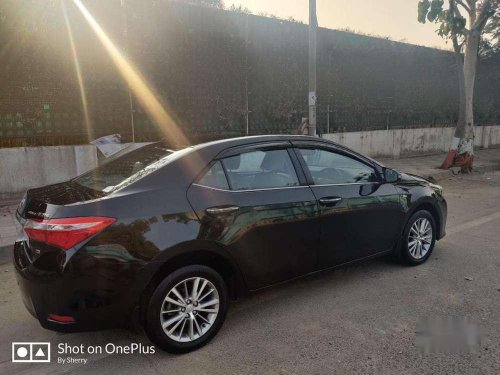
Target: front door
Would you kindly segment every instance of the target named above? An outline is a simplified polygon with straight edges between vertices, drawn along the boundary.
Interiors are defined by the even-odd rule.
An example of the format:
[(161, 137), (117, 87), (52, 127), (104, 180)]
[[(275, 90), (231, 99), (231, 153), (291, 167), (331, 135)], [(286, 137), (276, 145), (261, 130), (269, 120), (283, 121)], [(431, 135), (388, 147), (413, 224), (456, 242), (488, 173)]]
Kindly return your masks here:
[(289, 142), (252, 146), (230, 151), (214, 161), (202, 178), (192, 185), (188, 192), (188, 198), (200, 219), (201, 225), (199, 237), (218, 242), (228, 250), (240, 266), (249, 288), (255, 289), (305, 274), (314, 270), (316, 265), (319, 241), (319, 230), (316, 198), (307, 184), (303, 173)]
[(347, 152), (327, 145), (319, 147), (317, 143), (302, 143), (297, 145), (296, 153), (303, 166), (319, 205), (321, 233), (319, 256), (319, 268), (326, 268), (379, 253), (391, 249), (397, 239), (404, 213), (400, 201), (398, 192), (392, 184), (385, 183), (374, 168), (368, 161)]

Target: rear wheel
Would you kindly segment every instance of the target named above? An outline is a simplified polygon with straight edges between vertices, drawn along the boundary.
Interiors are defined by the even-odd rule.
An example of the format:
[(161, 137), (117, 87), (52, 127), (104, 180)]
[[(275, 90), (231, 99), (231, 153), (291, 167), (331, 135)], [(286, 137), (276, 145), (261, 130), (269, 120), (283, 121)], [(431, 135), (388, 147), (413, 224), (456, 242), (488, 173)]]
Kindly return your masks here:
[(166, 351), (176, 353), (184, 353), (197, 349), (210, 341), (217, 333), (224, 321), (228, 306), (228, 296), (226, 284), (223, 279), (216, 271), (209, 267), (200, 265), (194, 265), (181, 268), (172, 273), (159, 284), (153, 294), (148, 305), (145, 330), (148, 336), (157, 346)]
[(403, 234), (400, 250), (399, 258), (409, 265), (418, 265), (424, 263), (430, 256), (434, 248), (436, 237), (436, 225), (433, 217), (427, 210), (420, 210), (413, 214), (408, 221)]

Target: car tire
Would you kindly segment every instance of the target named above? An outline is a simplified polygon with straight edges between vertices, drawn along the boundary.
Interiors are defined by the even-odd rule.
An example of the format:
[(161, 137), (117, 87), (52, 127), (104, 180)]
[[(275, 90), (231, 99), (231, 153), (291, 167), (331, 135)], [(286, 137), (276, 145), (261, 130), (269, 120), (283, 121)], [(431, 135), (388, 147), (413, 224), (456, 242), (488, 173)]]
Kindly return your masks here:
[(397, 258), (407, 265), (414, 266), (424, 263), (430, 256), (434, 248), (436, 237), (436, 224), (432, 215), (427, 210), (419, 210), (410, 217), (404, 229), (400, 244), (399, 251)]
[[(159, 348), (170, 353), (186, 353), (197, 349), (208, 343), (218, 332), (224, 322), (229, 304), (227, 286), (221, 275), (211, 268), (203, 265), (190, 265), (176, 270), (169, 275), (156, 287), (149, 301), (146, 312), (145, 331), (150, 340)], [(199, 293), (200, 301), (195, 298), (191, 301), (188, 297), (192, 296), (192, 290), (200, 290), (204, 283), (204, 289)], [(174, 289), (183, 299), (177, 298)], [(217, 313), (209, 313), (205, 311), (214, 311), (218, 309)], [(164, 313), (171, 310), (179, 309), (179, 311)], [(172, 299), (180, 305), (171, 304)], [(211, 303), (212, 305), (206, 307), (201, 305)], [(200, 280), (195, 288), (196, 279)], [(210, 293), (202, 299), (204, 293)], [(183, 314), (184, 318), (177, 319)], [(178, 326), (170, 332), (175, 325)], [(210, 292), (211, 287), (215, 290)], [(218, 303), (214, 304), (217, 299)]]

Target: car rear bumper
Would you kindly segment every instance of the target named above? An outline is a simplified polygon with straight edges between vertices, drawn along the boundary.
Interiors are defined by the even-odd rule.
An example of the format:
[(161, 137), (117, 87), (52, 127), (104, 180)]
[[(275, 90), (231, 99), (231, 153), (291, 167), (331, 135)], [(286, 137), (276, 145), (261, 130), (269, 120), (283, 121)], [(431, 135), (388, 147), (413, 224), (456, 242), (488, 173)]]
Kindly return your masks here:
[[(21, 294), (23, 302), (30, 314), (37, 318), (42, 326), (47, 329), (62, 332), (77, 332), (122, 327), (128, 324), (133, 307), (132, 303), (123, 300), (123, 290), (114, 290), (112, 286), (117, 284), (109, 281), (109, 277), (113, 275), (96, 273), (88, 275), (80, 273), (81, 267), (71, 263), (61, 272), (43, 270), (34, 266), (36, 263), (30, 263), (24, 242), (17, 242), (14, 246), (13, 255), (17, 281)], [(50, 316), (52, 314), (73, 319), (73, 322), (54, 321)], [(79, 259), (78, 262), (89, 262), (88, 256), (87, 259)], [(98, 269), (100, 265), (93, 263)]]

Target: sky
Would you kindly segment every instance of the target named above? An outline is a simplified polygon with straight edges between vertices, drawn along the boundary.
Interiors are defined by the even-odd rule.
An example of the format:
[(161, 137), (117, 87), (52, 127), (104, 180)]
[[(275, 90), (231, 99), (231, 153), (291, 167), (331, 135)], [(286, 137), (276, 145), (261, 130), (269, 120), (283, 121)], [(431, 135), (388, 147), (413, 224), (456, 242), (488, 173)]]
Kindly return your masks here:
[[(437, 24), (420, 24), (417, 20), (417, 8), (418, 0), (317, 0), (317, 13), (319, 26), (334, 29), (350, 29), (356, 32), (367, 33), (389, 38), (396, 41), (403, 41), (409, 43), (445, 49), (451, 49), (451, 45), (436, 34)], [(228, 7), (233, 5), (246, 7), (255, 14), (263, 12), (285, 18), (292, 17), (308, 24), (308, 0), (225, 0), (224, 4)]]

